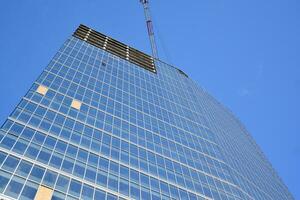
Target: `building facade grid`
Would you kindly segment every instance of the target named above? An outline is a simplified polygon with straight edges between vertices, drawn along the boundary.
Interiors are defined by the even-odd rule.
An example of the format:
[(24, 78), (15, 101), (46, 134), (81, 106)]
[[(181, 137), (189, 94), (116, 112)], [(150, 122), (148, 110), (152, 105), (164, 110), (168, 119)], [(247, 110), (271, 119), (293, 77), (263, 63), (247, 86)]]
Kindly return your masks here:
[[(6, 199), (34, 199), (39, 187), (43, 186), (54, 190), (51, 199), (55, 200), (66, 199), (109, 199), (185, 199), (189, 200), (204, 199), (293, 199), (284, 185), (244, 128), (229, 112), (201, 88), (175, 68), (156, 60), (157, 74), (144, 69), (75, 37), (71, 36), (63, 45), (5, 122), (0, 131), (0, 192)], [(39, 87), (47, 88), (43, 92), (39, 92)], [(75, 100), (78, 106), (72, 106)]]

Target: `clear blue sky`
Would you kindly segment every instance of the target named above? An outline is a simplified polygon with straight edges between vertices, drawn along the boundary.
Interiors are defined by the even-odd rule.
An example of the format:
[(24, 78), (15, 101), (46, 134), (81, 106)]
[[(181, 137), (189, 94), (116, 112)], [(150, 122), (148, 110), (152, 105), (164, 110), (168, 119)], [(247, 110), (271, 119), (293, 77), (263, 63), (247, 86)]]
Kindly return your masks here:
[[(151, 3), (160, 56), (164, 61), (171, 63), (183, 70), (221, 102), (233, 111), (238, 118), (242, 121), (265, 153), (296, 199), (300, 199), (300, 134), (299, 130), (300, 116), (300, 2), (296, 0), (196, 0), (172, 1), (152, 0)], [(1, 27), (0, 36), (0, 123), (2, 123), (47, 64), (63, 42), (69, 37), (77, 26), (82, 23), (121, 41), (146, 52), (151, 52), (146, 31), (143, 12), (138, 0), (127, 1), (121, 0), (88, 0), (83, 1), (75, 0), (29, 0), (25, 1), (9, 0), (2, 0), (0, 6), (0, 23)]]

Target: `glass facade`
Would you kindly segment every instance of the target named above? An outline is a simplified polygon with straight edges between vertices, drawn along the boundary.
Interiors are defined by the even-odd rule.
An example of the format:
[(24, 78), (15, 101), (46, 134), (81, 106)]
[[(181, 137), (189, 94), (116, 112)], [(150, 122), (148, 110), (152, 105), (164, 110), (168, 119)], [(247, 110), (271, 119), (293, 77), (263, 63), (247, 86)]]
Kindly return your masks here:
[(258, 147), (238, 120), (225, 108), (178, 69), (159, 61), (155, 62), (156, 72), (150, 71), (117, 56), (84, 40), (71, 36), (63, 45), (2, 126), (0, 132), (0, 197), (4, 199), (34, 199), (43, 187), (51, 191), (48, 199), (56, 200), (67, 199), (105, 199), (109, 200), (124, 199), (150, 199), (154, 200), (165, 199), (200, 200), (209, 199), (241, 200), (260, 199), (293, 199), (288, 190)]

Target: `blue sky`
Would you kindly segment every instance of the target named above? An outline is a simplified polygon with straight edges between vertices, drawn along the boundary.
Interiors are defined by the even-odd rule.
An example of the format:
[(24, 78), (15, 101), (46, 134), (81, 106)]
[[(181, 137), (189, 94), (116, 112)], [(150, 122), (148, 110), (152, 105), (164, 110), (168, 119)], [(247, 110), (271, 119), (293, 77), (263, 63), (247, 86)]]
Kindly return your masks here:
[[(300, 55), (300, 2), (296, 0), (248, 0), (244, 1), (236, 0), (199, 0), (171, 1), (151, 0), (151, 6), (160, 58), (180, 68), (233, 112), (245, 125), (265, 153), (296, 199), (300, 199), (300, 142), (300, 134), (299, 130), (300, 120)], [(138, 0), (133, 1), (91, 0), (87, 1), (71, 0), (46, 0), (42, 1), (34, 0), (23, 1), (11, 0), (2, 0), (0, 8), (0, 22), (1, 26), (0, 37), (0, 122), (2, 123), (47, 64), (63, 42), (69, 37), (77, 26), (82, 23), (147, 53), (151, 52), (146, 31), (143, 12)]]

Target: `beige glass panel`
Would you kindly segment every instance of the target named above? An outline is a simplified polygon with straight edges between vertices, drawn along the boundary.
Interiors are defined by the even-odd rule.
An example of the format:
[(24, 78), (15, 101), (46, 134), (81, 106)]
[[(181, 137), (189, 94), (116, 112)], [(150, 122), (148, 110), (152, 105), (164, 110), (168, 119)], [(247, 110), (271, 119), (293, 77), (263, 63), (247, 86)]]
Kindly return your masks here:
[(81, 102), (77, 100), (74, 99), (71, 104), (71, 107), (76, 108), (74, 109), (80, 110), (81, 104)]
[(39, 186), (38, 190), (35, 196), (34, 200), (51, 200), (52, 196), (53, 190), (47, 187), (43, 186)]
[(48, 89), (48, 88), (42, 85), (40, 85), (39, 87), (38, 85), (37, 91), (39, 94), (44, 95), (47, 93)]

